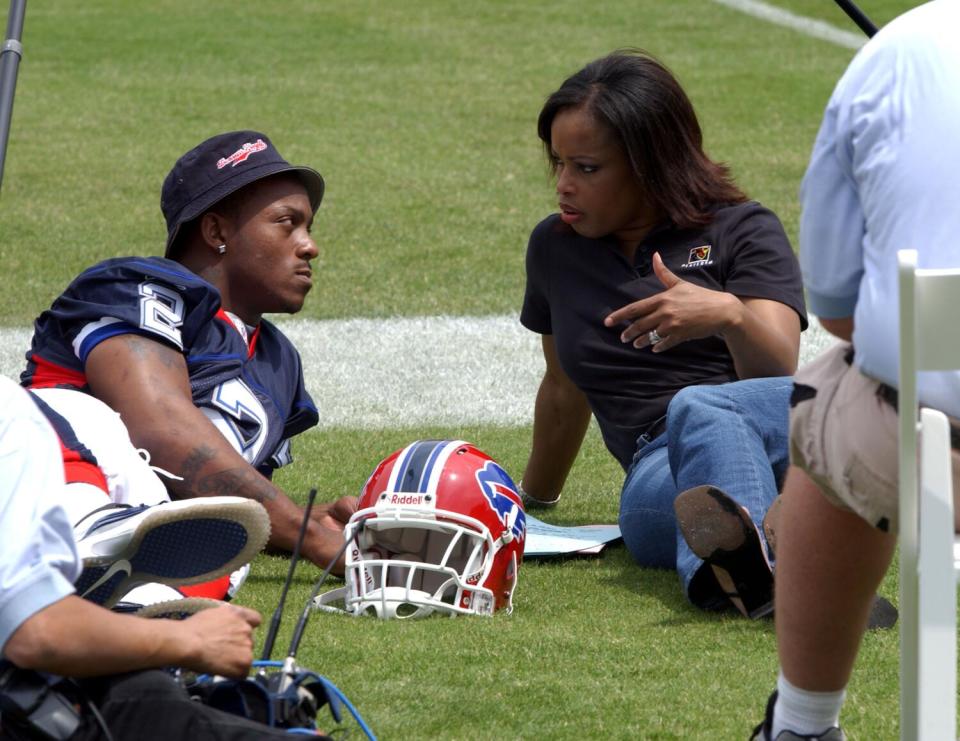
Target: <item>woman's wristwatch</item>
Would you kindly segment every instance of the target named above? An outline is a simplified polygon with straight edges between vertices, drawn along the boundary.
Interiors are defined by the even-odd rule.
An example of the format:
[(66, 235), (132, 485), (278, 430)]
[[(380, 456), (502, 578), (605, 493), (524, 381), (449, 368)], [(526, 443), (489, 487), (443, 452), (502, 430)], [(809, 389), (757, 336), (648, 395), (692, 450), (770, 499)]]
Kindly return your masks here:
[(560, 492), (553, 500), (541, 500), (530, 495), (524, 490), (522, 481), (517, 484), (517, 489), (525, 509), (548, 509), (557, 505), (561, 497)]

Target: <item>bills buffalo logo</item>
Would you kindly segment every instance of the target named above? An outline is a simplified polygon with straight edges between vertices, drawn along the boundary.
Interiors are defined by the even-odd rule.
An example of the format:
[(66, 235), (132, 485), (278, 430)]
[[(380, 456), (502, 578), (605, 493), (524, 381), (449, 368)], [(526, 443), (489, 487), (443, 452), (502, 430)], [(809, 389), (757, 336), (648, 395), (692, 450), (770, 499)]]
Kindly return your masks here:
[(228, 165), (233, 167), (247, 160), (252, 154), (266, 150), (268, 145), (261, 139), (256, 140), (258, 141), (252, 143), (248, 142), (243, 144), (242, 147), (228, 157), (219, 159), (217, 163), (217, 169), (222, 169)]
[(690, 249), (687, 262), (680, 266), (682, 268), (688, 268), (699, 267), (709, 265), (713, 262), (710, 258), (712, 245), (701, 245)]
[(499, 465), (492, 461), (487, 461), (482, 469), (478, 470), (475, 475), (477, 482), (489, 505), (497, 514), (506, 527), (510, 529), (516, 539), (523, 541), (526, 530), (525, 515), (519, 503), (519, 498), (508, 475)]

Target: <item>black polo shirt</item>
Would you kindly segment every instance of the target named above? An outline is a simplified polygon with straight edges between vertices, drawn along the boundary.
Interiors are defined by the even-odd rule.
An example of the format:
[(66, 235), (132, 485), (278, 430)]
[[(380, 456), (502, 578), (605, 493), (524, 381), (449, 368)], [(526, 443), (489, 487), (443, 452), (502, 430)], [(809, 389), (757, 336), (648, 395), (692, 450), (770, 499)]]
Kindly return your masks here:
[(724, 341), (718, 337), (688, 341), (657, 355), (648, 347), (639, 350), (619, 339), (624, 326), (606, 328), (602, 321), (613, 310), (664, 290), (650, 265), (653, 252), (659, 252), (666, 266), (683, 280), (739, 296), (777, 300), (797, 311), (804, 329), (807, 325), (800, 267), (777, 215), (755, 202), (719, 207), (712, 222), (705, 227), (681, 231), (668, 222), (653, 229), (639, 246), (632, 264), (620, 251), (615, 238), (591, 239), (579, 235), (555, 214), (542, 221), (532, 232), (526, 255), (527, 282), (520, 322), (534, 332), (553, 335), (561, 367), (586, 395), (607, 446), (625, 469), (631, 462), (639, 435), (666, 413), (668, 403), (676, 392), (688, 385), (717, 384), (738, 380), (733, 361)]

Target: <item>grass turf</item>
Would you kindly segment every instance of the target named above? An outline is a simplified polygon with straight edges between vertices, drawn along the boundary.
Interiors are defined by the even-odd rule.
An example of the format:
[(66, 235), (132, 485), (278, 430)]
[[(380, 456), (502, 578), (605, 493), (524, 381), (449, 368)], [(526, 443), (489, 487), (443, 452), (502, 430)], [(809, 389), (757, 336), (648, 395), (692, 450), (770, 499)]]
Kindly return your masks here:
[[(514, 614), (486, 620), (433, 618), (411, 623), (376, 621), (313, 613), (300, 655), (339, 684), (381, 738), (720, 739), (744, 738), (761, 718), (765, 701), (775, 682), (777, 663), (772, 620), (746, 621), (734, 613), (704, 613), (685, 603), (674, 572), (636, 568), (623, 546), (612, 546), (599, 557), (528, 561), (521, 567)], [(296, 496), (314, 486), (331, 496), (354, 492), (385, 452), (420, 436), (470, 438), (514, 471), (520, 466), (529, 431), (509, 428), (461, 429), (397, 429), (380, 434), (372, 445), (368, 434), (342, 430), (311, 435), (300, 445), (298, 462), (283, 474), (282, 484)], [(897, 737), (897, 632), (885, 629), (867, 634), (844, 712), (844, 726), (851, 738), (890, 739)], [(560, 525), (615, 520), (620, 471), (605, 452), (596, 427), (591, 427), (582, 455), (565, 491), (563, 504), (546, 518)], [(262, 555), (242, 596), (267, 615), (274, 609), (276, 585), (286, 573), (287, 560)], [(300, 567), (290, 600), (299, 610), (320, 570), (306, 563)], [(287, 647), (296, 609), (289, 608), (278, 646)], [(891, 573), (880, 592), (896, 602), (896, 573)]]

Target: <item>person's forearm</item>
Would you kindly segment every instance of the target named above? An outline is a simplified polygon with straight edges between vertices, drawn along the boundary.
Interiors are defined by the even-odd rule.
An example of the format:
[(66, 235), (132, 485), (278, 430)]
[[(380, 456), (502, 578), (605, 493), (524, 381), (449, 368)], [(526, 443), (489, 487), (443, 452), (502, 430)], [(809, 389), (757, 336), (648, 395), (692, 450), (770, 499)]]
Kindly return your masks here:
[(766, 317), (760, 315), (747, 303), (730, 294), (731, 318), (723, 332), (723, 337), (731, 354), (738, 377), (744, 379), (793, 375), (797, 367), (799, 355), (799, 319), (796, 320), (796, 334), (785, 331)]
[(552, 382), (548, 374), (541, 383), (536, 399), (531, 453), (522, 480), (522, 484), (526, 492), (533, 497), (547, 501), (555, 499), (560, 493), (581, 446), (590, 418), (591, 412), (586, 399), (580, 391), (571, 385)]
[(112, 674), (142, 669), (188, 665), (195, 659), (194, 639), (176, 621), (148, 620), (111, 612), (76, 596), (68, 596), (33, 615), (14, 632), (4, 649), (4, 655), (19, 667), (77, 677)]
[(179, 476), (182, 480), (164, 480), (168, 488), (178, 498), (225, 495), (246, 497), (261, 502), (271, 516), (271, 546), (289, 551), (295, 543), (301, 518), (300, 509), (279, 489), (249, 464), (193, 402), (184, 358), (179, 352), (156, 341), (136, 335), (119, 335), (98, 345), (88, 356), (86, 368), (88, 382), (94, 394), (121, 415), (134, 445), (149, 451), (152, 464)]

